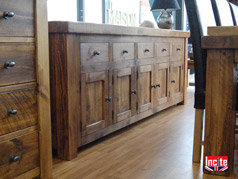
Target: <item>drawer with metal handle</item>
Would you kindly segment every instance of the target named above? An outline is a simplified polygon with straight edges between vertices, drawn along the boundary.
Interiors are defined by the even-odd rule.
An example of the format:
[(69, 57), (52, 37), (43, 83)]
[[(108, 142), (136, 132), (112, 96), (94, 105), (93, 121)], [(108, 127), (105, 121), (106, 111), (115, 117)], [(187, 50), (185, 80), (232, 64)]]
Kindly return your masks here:
[(113, 61), (126, 60), (134, 59), (134, 43), (113, 43)]
[(176, 56), (184, 56), (184, 39), (178, 39), (172, 43), (172, 52), (173, 54), (171, 55)]
[(37, 167), (39, 167), (39, 152), (38, 137), (38, 133), (36, 130), (35, 132), (29, 133), (9, 140), (3, 141), (0, 142), (0, 178), (14, 178)]
[(168, 42), (165, 42), (161, 43), (155, 43), (155, 56), (158, 57), (166, 57), (170, 56), (170, 43)]
[(36, 81), (35, 59), (35, 49), (34, 44), (29, 44), (7, 43), (0, 43), (0, 86), (4, 86), (9, 85)]
[(1, 1), (0, 12), (0, 27), (1, 25), (0, 32), (0, 36), (7, 36), (11, 37), (12, 36), (16, 36), (33, 37), (34, 35), (34, 16), (35, 12), (34, 11), (35, 1), (33, 0), (20, 0), (22, 1), (16, 0), (4, 0), (6, 1)]
[(105, 62), (109, 61), (109, 55), (108, 57), (109, 49), (108, 51), (109, 46), (108, 43), (81, 43), (80, 45), (81, 59), (82, 65), (87, 65), (95, 63)]
[(138, 46), (138, 57), (139, 59), (148, 58), (153, 58), (154, 56), (154, 44), (152, 43), (139, 43), (137, 44)]
[(10, 92), (6, 92), (0, 93), (0, 102), (1, 100), (0, 107), (0, 135), (8, 134), (9, 133), (22, 129), (36, 125), (37, 125), (37, 111), (36, 90), (37, 89), (34, 88), (30, 89), (24, 89), (16, 91)]

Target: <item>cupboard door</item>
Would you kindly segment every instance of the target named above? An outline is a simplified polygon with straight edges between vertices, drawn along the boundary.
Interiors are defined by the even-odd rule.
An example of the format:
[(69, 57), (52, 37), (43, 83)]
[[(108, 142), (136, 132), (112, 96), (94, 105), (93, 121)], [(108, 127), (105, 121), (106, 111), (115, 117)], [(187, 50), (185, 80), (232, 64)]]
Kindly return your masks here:
[(112, 100), (111, 96), (107, 95), (109, 94), (108, 88), (109, 90), (109, 73), (104, 71), (105, 72), (98, 72), (82, 74), (81, 81), (81, 95), (82, 103), (81, 101), (82, 127), (82, 135), (85, 136), (102, 129), (110, 124), (109, 117), (109, 106)]
[(156, 88), (154, 90), (155, 94), (154, 95), (154, 106), (158, 106), (162, 104), (167, 103), (169, 98), (169, 63), (163, 63), (159, 64), (156, 64), (155, 67), (155, 82)]
[(133, 67), (131, 68), (127, 68), (116, 70), (113, 73), (113, 79), (114, 83), (113, 87), (114, 93), (113, 97), (114, 105), (114, 122), (119, 122), (121, 121), (129, 118), (136, 114), (136, 102), (137, 98), (136, 83), (136, 69), (137, 68)]
[(184, 83), (183, 79), (184, 69), (184, 62), (182, 61), (177, 61), (179, 62), (174, 62), (172, 63), (170, 69), (171, 67), (170, 82), (170, 89), (172, 100), (179, 97), (183, 97), (183, 93)]
[(152, 109), (152, 103), (153, 95), (152, 90), (154, 89), (154, 85), (152, 85), (153, 80), (153, 76), (152, 72), (153, 70), (152, 65), (147, 65), (143, 66), (139, 66), (138, 69), (138, 106), (138, 111), (139, 113)]

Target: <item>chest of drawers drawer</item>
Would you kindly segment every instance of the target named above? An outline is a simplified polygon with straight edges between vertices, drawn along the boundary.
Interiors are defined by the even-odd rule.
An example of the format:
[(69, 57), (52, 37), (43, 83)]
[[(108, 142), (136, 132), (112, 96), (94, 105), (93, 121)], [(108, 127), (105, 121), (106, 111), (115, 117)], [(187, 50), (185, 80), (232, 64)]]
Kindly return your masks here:
[(16, 0), (4, 0), (6, 1), (1, 1), (0, 12), (0, 27), (1, 25), (0, 32), (0, 36), (34, 36), (34, 19), (33, 21), (34, 15), (34, 11), (35, 1), (33, 0), (20, 0), (22, 1)]
[(2, 135), (32, 126), (36, 125), (37, 123), (37, 109), (36, 94), (36, 90), (34, 89), (25, 89), (21, 90), (12, 92), (0, 93), (0, 102), (1, 100), (0, 107), (0, 135)]
[(109, 51), (109, 47), (108, 43), (82, 43), (80, 44), (81, 58), (81, 62), (83, 65), (96, 63), (105, 62), (109, 61), (108, 53)]
[(152, 43), (139, 43), (137, 44), (138, 46), (138, 57), (139, 59), (148, 58), (153, 58), (154, 56), (154, 44)]
[(134, 43), (113, 43), (113, 61), (123, 60), (127, 60), (134, 59)]
[(28, 82), (34, 81), (36, 80), (35, 69), (35, 48), (33, 44), (26, 44), (4, 43), (6, 44), (0, 43), (0, 86), (10, 85), (12, 84)]
[(11, 139), (0, 143), (0, 178), (15, 178), (15, 177), (20, 175), (39, 166), (39, 151), (38, 136), (38, 132), (32, 132), (34, 133), (29, 133), (22, 136)]

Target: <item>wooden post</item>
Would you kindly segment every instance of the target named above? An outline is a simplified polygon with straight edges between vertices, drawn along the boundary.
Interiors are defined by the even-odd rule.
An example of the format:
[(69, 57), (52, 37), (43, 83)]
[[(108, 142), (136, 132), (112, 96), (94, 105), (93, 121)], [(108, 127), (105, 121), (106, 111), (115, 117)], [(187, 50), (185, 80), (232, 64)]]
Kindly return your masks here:
[(48, 24), (47, 17), (46, 0), (36, 0), (36, 49), (37, 57), (36, 61), (37, 71), (37, 80), (39, 93), (38, 98), (38, 104), (39, 126), (39, 132), (40, 152), (40, 156), (41, 178), (45, 179), (52, 178), (52, 155), (51, 130), (50, 99), (50, 93), (49, 70), (49, 58), (48, 35)]

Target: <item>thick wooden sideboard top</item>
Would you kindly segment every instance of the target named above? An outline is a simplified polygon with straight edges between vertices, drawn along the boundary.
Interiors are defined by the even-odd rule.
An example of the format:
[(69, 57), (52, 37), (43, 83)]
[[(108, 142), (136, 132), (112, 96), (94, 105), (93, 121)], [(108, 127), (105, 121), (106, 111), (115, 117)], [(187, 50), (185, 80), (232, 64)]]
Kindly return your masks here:
[(187, 37), (187, 39), (190, 35), (190, 32), (185, 31), (171, 30), (167, 30), (155, 28), (134, 27), (128, 27), (115, 25), (103, 24), (86, 23), (82, 22), (78, 22), (58, 21), (52, 21), (54, 22), (49, 22), (49, 32), (52, 33), (70, 33), (91, 34), (97, 34), (118, 35), (137, 35), (148, 36), (169, 37)]

